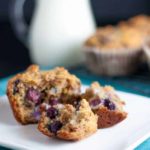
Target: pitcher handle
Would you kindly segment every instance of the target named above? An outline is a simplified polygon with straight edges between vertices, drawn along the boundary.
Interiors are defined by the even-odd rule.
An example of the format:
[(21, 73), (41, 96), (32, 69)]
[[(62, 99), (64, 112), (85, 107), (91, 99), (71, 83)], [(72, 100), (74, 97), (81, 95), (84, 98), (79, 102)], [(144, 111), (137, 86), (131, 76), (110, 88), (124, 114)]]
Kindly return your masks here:
[(28, 44), (27, 40), (28, 30), (28, 26), (25, 20), (24, 15), (23, 8), (26, 0), (11, 0), (10, 7), (10, 21), (15, 32), (15, 33), (19, 40), (23, 42), (26, 46), (28, 45), (27, 42)]

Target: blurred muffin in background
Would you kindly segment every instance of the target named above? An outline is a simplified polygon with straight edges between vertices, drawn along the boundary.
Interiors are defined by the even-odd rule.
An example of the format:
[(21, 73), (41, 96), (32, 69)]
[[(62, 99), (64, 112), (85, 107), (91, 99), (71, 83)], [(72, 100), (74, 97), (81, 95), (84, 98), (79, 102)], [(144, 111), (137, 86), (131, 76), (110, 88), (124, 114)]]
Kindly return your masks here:
[[(96, 33), (93, 35), (88, 39), (87, 40), (84, 45), (84, 51), (86, 58), (86, 63), (88, 68), (94, 73), (102, 75), (111, 76), (119, 76), (128, 75), (133, 73), (137, 70), (139, 65), (141, 62), (141, 57), (143, 54), (142, 45), (145, 38), (150, 35), (148, 31), (149, 31), (149, 17), (143, 16), (137, 16), (135, 18), (120, 22), (118, 25), (114, 26), (109, 25), (104, 27), (99, 27), (101, 28), (97, 29)], [(143, 23), (141, 23), (142, 21), (143, 19)], [(144, 25), (146, 26), (144, 29)]]

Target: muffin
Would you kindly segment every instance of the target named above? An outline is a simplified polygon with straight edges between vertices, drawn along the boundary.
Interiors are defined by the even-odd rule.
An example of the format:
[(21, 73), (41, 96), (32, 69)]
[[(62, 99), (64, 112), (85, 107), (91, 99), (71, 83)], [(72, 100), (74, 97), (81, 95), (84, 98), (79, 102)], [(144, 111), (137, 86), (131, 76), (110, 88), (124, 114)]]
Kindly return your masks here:
[(137, 71), (138, 68), (141, 63), (143, 54), (142, 48), (142, 44), (146, 37), (150, 35), (150, 25), (149, 27), (150, 21), (150, 17), (146, 16), (138, 16), (126, 21), (121, 21), (118, 25), (114, 26), (110, 26), (110, 25), (104, 27), (100, 27), (96, 32), (96, 33), (89, 38), (87, 40), (84, 45), (83, 51), (84, 51), (86, 59), (87, 68), (96, 74), (108, 76), (122, 76), (131, 74)]
[(61, 105), (63, 104), (50, 105), (46, 107), (45, 111), (43, 111), (41, 118), (38, 125), (38, 129), (44, 134), (50, 137), (56, 137), (65, 140), (71, 140), (73, 141), (80, 140), (86, 137), (91, 135), (97, 131), (97, 117), (92, 111), (88, 103), (85, 99), (82, 99), (78, 105), (79, 106), (74, 107), (74, 106), (69, 104)]
[(54, 103), (65, 102), (69, 100), (72, 96), (77, 94), (80, 93), (80, 88), (81, 86), (80, 81), (76, 76), (72, 75), (65, 69), (61, 67), (58, 67), (52, 70), (48, 71), (40, 71), (38, 66), (34, 65), (32, 65), (24, 72), (20, 74), (18, 74), (9, 80), (7, 87), (7, 95), (12, 109), (15, 117), (17, 121), (23, 124), (37, 123), (40, 117), (40, 106), (43, 102), (49, 104)]
[(115, 91), (112, 87), (108, 86), (103, 87), (98, 84), (99, 83), (95, 82), (91, 84), (91, 87), (86, 90), (84, 94), (83, 92), (82, 98), (84, 98), (88, 101), (91, 108), (94, 113), (98, 115), (98, 128), (105, 128), (110, 127), (117, 124), (118, 123), (122, 121), (127, 117), (127, 113), (123, 110), (123, 108), (125, 104), (118, 96), (115, 92)]

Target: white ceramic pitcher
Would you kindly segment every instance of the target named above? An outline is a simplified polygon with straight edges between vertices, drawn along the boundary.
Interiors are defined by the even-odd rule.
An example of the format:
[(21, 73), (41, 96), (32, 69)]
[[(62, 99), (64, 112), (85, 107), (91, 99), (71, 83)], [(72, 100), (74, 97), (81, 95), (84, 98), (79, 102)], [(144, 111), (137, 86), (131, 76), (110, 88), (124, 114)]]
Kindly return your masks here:
[(78, 63), (83, 59), (82, 55), (81, 50), (82, 45), (86, 38), (92, 34), (95, 30), (95, 24), (91, 10), (90, 4), (89, 0), (35, 0), (36, 5), (33, 17), (31, 22), (31, 26), (28, 28), (23, 18), (23, 5), (26, 0), (13, 0), (13, 11), (11, 11), (11, 19), (15, 30), (18, 36), (25, 44), (29, 48), (32, 61), (42, 66), (53, 66), (60, 65), (69, 66), (74, 65)]

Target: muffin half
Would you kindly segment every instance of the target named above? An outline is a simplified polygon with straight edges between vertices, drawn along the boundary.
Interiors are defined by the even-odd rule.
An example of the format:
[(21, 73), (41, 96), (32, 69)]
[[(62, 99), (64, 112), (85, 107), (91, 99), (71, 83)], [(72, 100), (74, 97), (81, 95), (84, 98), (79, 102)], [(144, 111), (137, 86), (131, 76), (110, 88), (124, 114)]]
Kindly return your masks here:
[(37, 123), (40, 117), (40, 106), (43, 102), (49, 104), (54, 103), (65, 102), (69, 100), (71, 96), (80, 93), (80, 80), (75, 76), (70, 74), (68, 71), (61, 67), (55, 68), (54, 70), (46, 71), (40, 71), (38, 66), (34, 65), (32, 65), (23, 73), (17, 75), (10, 79), (8, 83), (7, 90), (7, 95), (13, 111), (15, 118), (22, 124), (24, 124)]
[(92, 111), (88, 103), (85, 99), (82, 99), (78, 105), (79, 106), (74, 107), (74, 106), (69, 104), (61, 105), (63, 104), (51, 105), (47, 106), (47, 107), (43, 113), (38, 125), (38, 129), (44, 134), (50, 137), (56, 137), (65, 140), (74, 140), (72, 141), (80, 140), (86, 137), (91, 135), (97, 131), (97, 117)]
[(108, 86), (103, 87), (101, 86), (96, 82), (95, 82), (93, 83), (92, 83), (91, 87), (86, 90), (85, 93), (83, 93), (82, 97), (88, 100), (88, 101), (93, 112), (98, 115), (98, 128), (103, 128), (110, 127), (120, 122), (126, 118), (127, 117), (127, 113), (123, 110), (123, 107), (125, 103), (119, 98), (115, 92), (115, 91), (112, 87)]

